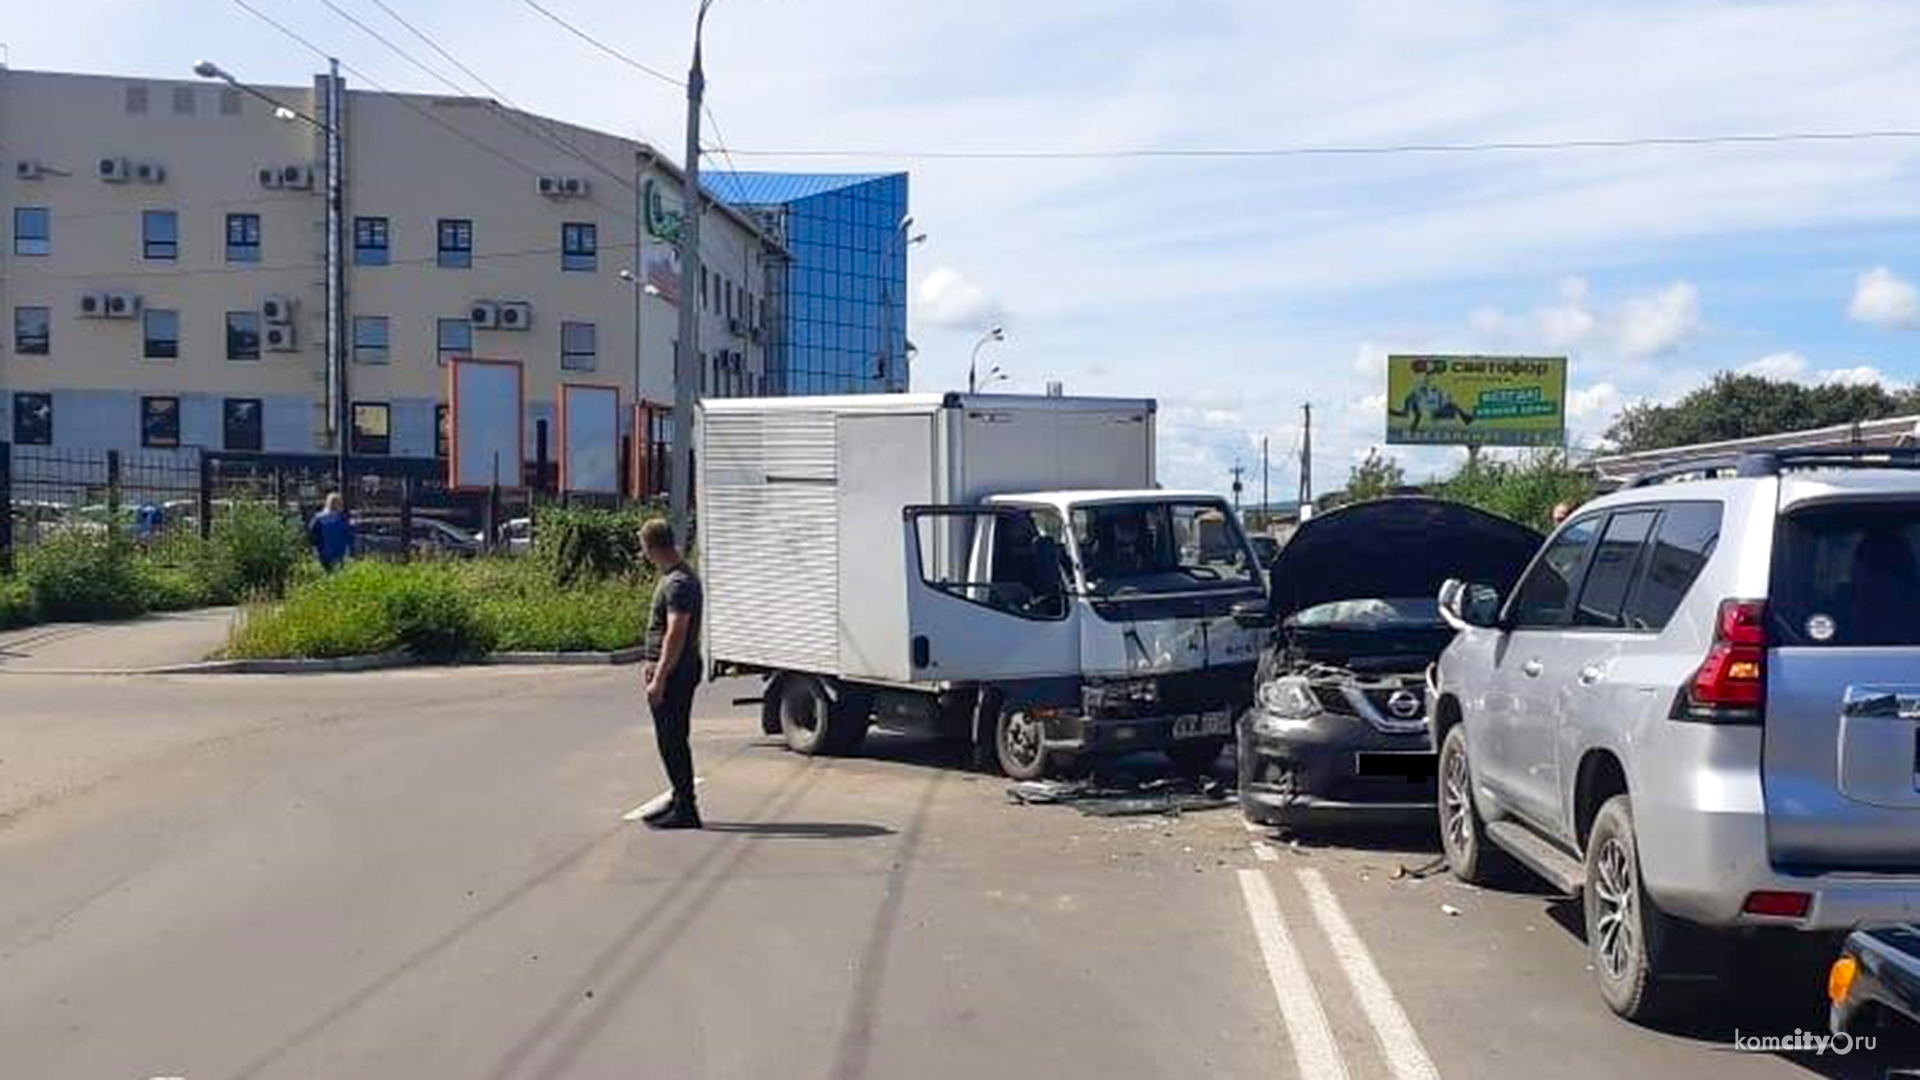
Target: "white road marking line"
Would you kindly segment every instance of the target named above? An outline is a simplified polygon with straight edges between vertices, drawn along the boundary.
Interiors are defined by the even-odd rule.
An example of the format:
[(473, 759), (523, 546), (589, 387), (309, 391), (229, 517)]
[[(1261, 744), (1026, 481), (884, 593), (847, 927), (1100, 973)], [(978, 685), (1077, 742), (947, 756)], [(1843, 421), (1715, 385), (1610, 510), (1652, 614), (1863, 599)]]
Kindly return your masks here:
[(1392, 1077), (1396, 1080), (1439, 1080), (1439, 1074), (1414, 1028), (1320, 871), (1305, 868), (1297, 872), (1316, 919), (1375, 1032)]
[(1255, 840), (1251, 845), (1257, 859), (1263, 862), (1272, 862), (1277, 861), (1277, 853), (1272, 846), (1264, 841)]
[(1243, 817), (1242, 822), (1243, 828), (1250, 833), (1259, 834), (1264, 834), (1268, 832), (1268, 828)]
[(1316, 990), (1289, 932), (1265, 871), (1244, 869), (1237, 871), (1243, 895), (1293, 1051), (1298, 1080), (1348, 1080), (1349, 1075)]
[[(660, 793), (633, 809), (622, 815), (622, 820), (627, 822), (638, 821), (656, 809), (663, 808), (672, 798), (673, 792), (669, 789)], [(696, 788), (705, 782), (705, 778), (697, 776), (695, 780)]]

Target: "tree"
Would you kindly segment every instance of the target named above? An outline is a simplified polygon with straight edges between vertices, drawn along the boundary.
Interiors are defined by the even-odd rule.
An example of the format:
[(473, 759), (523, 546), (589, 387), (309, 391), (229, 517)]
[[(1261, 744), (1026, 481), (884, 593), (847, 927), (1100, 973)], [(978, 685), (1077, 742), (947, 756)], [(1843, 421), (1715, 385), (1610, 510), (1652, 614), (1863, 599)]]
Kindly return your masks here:
[(1695, 390), (1671, 405), (1641, 403), (1627, 407), (1606, 433), (1623, 453), (1833, 426), (1920, 411), (1920, 389), (1890, 391), (1880, 385), (1832, 383), (1814, 386), (1722, 371), (1708, 386)]
[(1390, 496), (1406, 485), (1404, 470), (1394, 458), (1381, 455), (1375, 447), (1370, 450), (1366, 460), (1352, 467), (1346, 491), (1345, 503), (1357, 503)]
[(1431, 490), (1438, 497), (1464, 503), (1545, 532), (1551, 530), (1551, 508), (1563, 501), (1576, 506), (1594, 496), (1593, 478), (1573, 466), (1563, 450), (1545, 450), (1512, 462), (1495, 460), (1483, 456), (1469, 459), (1454, 475), (1434, 485)]

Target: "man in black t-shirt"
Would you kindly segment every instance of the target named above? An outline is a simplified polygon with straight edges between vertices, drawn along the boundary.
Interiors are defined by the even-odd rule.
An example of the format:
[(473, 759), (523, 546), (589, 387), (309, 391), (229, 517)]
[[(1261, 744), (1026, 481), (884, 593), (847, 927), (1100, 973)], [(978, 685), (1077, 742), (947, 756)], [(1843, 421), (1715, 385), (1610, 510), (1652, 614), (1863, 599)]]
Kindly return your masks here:
[(693, 696), (702, 676), (699, 644), (704, 604), (703, 585), (682, 558), (670, 523), (654, 518), (641, 527), (643, 553), (660, 575), (652, 600), (649, 621), (643, 649), (646, 697), (654, 724), (661, 759), (673, 787), (672, 801), (644, 818), (650, 826), (666, 829), (697, 829), (702, 826), (695, 799), (695, 777), (689, 739)]

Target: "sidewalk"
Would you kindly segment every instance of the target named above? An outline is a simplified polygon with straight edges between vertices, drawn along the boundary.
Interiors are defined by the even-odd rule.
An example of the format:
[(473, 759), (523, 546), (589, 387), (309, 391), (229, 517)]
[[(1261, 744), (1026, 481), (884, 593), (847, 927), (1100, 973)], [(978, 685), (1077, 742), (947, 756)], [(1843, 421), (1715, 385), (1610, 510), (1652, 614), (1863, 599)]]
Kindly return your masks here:
[(197, 663), (224, 646), (236, 608), (220, 607), (185, 612), (154, 615), (123, 622), (46, 624), (0, 633), (0, 673), (64, 672), (130, 672)]

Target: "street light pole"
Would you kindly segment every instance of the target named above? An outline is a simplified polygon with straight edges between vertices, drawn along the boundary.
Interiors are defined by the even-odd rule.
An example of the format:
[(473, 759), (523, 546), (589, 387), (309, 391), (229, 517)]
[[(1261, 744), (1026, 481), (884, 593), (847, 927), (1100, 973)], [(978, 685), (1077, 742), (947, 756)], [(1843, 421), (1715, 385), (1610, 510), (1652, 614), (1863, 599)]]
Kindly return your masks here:
[(969, 367), (968, 390), (970, 394), (978, 392), (978, 381), (977, 366), (978, 356), (981, 348), (990, 342), (1001, 342), (1005, 340), (1004, 328), (1000, 326), (994, 326), (973, 345)]
[(672, 463), (670, 467), (670, 513), (676, 535), (683, 546), (691, 543), (690, 512), (695, 365), (699, 362), (699, 324), (701, 313), (697, 305), (701, 270), (700, 231), (702, 192), (700, 186), (700, 124), (704, 86), (702, 39), (704, 21), (713, 0), (701, 0), (697, 14), (692, 57), (687, 82), (687, 113), (684, 170), (683, 214), (680, 232), (681, 279), (678, 327), (679, 339), (674, 358), (674, 386)]
[[(893, 313), (894, 301), (890, 291), (891, 281), (890, 266), (883, 262), (882, 279), (883, 334), (879, 369), (876, 375), (882, 393), (889, 389), (887, 382), (893, 372), (895, 356), (893, 332), (894, 326)], [(924, 233), (914, 234), (910, 232), (915, 220), (911, 214), (900, 219), (892, 238), (897, 244), (897, 252), (903, 272), (902, 277), (904, 283), (907, 252), (910, 247), (925, 242), (928, 236)], [(889, 244), (886, 254), (891, 257), (896, 251), (895, 244)]]
[(338, 59), (330, 58), (322, 108), (323, 119), (304, 113), (241, 81), (212, 61), (200, 60), (191, 69), (198, 77), (221, 81), (272, 106), (275, 118), (286, 122), (301, 120), (322, 133), (324, 141), (326, 215), (325, 262), (325, 332), (327, 404), (324, 420), (335, 441), (337, 483), (344, 500), (350, 498), (348, 475), (350, 429), (350, 404), (345, 344), (346, 326), (343, 192), (344, 150), (341, 127), (345, 102)]

